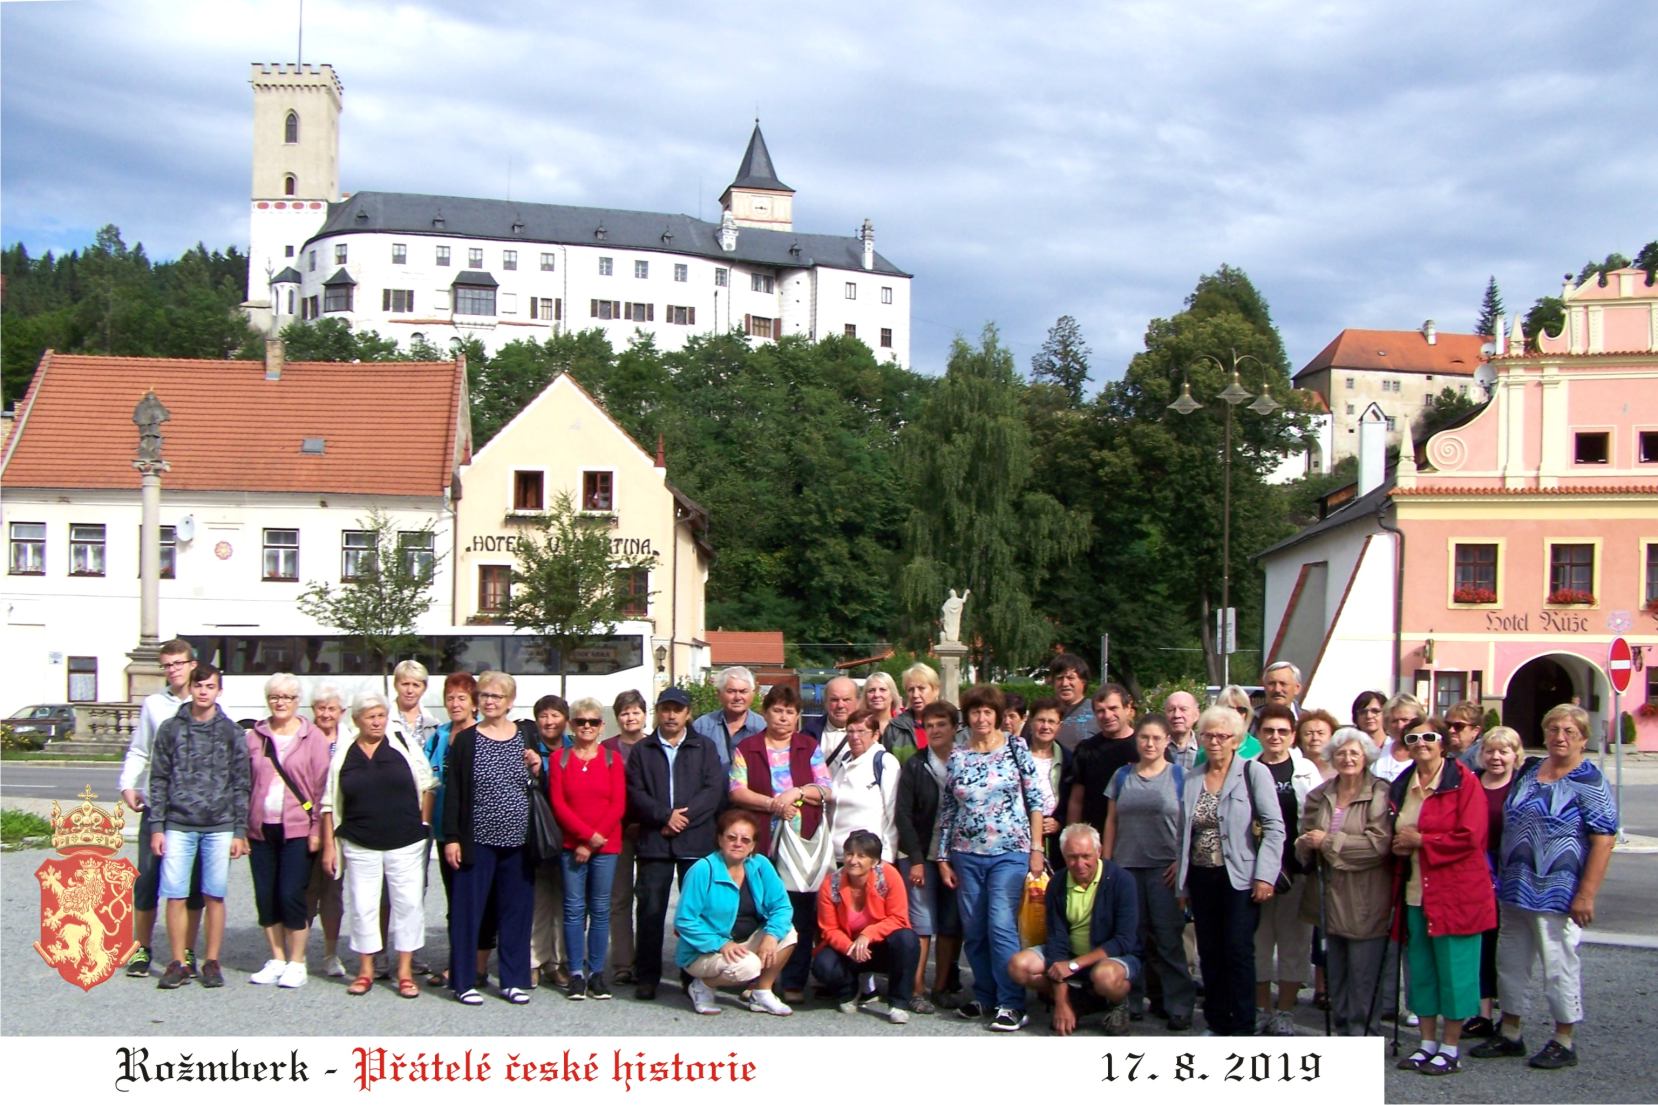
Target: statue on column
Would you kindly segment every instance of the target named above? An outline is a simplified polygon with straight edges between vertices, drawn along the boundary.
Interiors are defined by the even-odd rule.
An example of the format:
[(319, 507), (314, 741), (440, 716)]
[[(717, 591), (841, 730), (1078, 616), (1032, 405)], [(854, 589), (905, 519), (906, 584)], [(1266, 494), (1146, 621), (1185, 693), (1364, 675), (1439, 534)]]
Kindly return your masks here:
[(162, 441), (161, 424), (170, 419), (170, 413), (152, 389), (146, 393), (135, 408), (132, 419), (138, 427), (139, 436), (138, 462), (157, 462), (161, 460)]
[(940, 643), (960, 642), (961, 619), (964, 606), (971, 593), (970, 589), (964, 590), (959, 596), (953, 587), (948, 597), (941, 606), (941, 624)]

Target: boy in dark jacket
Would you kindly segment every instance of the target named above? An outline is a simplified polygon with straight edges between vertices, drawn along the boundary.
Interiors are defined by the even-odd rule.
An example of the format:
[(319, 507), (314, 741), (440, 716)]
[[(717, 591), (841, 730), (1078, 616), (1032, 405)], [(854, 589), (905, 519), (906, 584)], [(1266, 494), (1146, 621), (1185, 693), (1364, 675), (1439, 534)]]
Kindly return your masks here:
[(1053, 1002), (1053, 1032), (1062, 1036), (1074, 1032), (1080, 1015), (1106, 1004), (1105, 1034), (1126, 1035), (1129, 1023), (1126, 1001), (1135, 978), (1141, 974), (1137, 891), (1133, 880), (1110, 860), (1101, 857), (1101, 840), (1092, 826), (1074, 822), (1061, 833), (1061, 847), (1067, 874), (1050, 879), (1046, 893), (1047, 933), (1045, 947), (1022, 950), (1011, 959), (1008, 972), (1015, 982), (1034, 989)]
[(190, 679), (191, 701), (159, 727), (151, 753), (149, 796), (152, 853), (161, 859), (160, 897), (166, 900), (166, 918), (172, 958), (157, 987), (174, 990), (190, 979), (183, 961), (187, 945), (186, 900), (190, 894), (192, 869), (200, 855), (201, 891), (204, 901), (204, 957), (199, 974), (202, 985), (211, 989), (224, 985), (219, 956), (225, 924), (224, 902), (230, 861), (248, 853), (246, 830), (251, 783), (251, 768), (244, 731), (216, 705), (223, 683), (218, 668), (205, 662), (196, 664)]

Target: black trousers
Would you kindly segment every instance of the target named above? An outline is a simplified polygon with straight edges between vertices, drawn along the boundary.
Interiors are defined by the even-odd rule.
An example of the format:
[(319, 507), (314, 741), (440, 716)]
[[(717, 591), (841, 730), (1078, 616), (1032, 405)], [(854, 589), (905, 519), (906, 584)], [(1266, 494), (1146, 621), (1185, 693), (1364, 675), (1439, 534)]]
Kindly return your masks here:
[(263, 840), (249, 840), (249, 865), (253, 884), (258, 924), (264, 928), (280, 923), (288, 931), (302, 931), (308, 928), (309, 916), (306, 901), (306, 892), (310, 880), (312, 861), (307, 835), (288, 838), (281, 823), (262, 824)]
[(661, 981), (666, 912), (676, 873), (682, 886), (684, 875), (697, 860), (641, 858), (636, 861), (635, 900), (637, 908), (635, 978), (639, 984), (655, 984)]
[(1208, 1029), (1221, 1036), (1254, 1035), (1255, 982), (1254, 936), (1260, 908), (1251, 900), (1250, 890), (1238, 890), (1232, 887), (1225, 866), (1210, 868), (1189, 866), (1187, 882), (1195, 927), (1204, 988), (1203, 1007)]
[(812, 969), (813, 951), (818, 935), (818, 928), (816, 908), (817, 893), (797, 893), (789, 890), (788, 897), (793, 909), (793, 923), (798, 939), (793, 953), (781, 972), (780, 984), (784, 990), (804, 990), (807, 981)]
[(812, 961), (812, 975), (827, 989), (837, 1002), (853, 998), (858, 975), (865, 972), (887, 975), (889, 1004), (896, 1008), (909, 1008), (913, 994), (915, 968), (919, 958), (919, 940), (912, 929), (896, 930), (870, 946), (871, 958), (862, 964), (828, 946), (819, 949)]

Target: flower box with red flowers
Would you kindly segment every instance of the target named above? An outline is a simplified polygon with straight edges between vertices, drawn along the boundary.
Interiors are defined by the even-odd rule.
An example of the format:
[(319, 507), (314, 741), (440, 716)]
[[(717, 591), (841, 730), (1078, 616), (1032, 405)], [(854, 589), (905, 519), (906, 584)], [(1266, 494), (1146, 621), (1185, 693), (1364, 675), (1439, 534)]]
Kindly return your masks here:
[(1497, 593), (1490, 588), (1474, 586), (1462, 586), (1456, 588), (1453, 595), (1454, 602), (1461, 604), (1493, 604), (1497, 602)]
[(1658, 703), (1648, 701), (1637, 708), (1637, 713), (1644, 718), (1651, 718), (1658, 717)]
[(1547, 600), (1550, 605), (1592, 605), (1595, 601), (1594, 594), (1588, 591), (1562, 588), (1550, 593)]

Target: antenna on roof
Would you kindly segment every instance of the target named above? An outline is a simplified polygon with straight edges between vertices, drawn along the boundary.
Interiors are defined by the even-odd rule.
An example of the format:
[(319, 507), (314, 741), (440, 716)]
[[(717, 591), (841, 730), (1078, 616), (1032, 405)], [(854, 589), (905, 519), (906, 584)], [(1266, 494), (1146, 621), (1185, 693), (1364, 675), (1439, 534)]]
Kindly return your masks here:
[(303, 60), (303, 0), (299, 0), (298, 9), (298, 41), (296, 51), (296, 68), (302, 68)]

